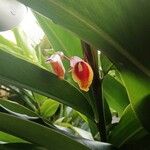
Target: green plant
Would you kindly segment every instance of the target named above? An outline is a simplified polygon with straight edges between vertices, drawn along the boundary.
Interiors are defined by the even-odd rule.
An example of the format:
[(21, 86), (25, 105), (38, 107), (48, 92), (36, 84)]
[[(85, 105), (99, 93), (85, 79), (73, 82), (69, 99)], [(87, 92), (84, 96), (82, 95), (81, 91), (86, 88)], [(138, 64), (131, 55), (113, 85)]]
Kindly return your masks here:
[[(25, 37), (22, 32), (18, 29), (13, 30), (17, 43), (15, 44), (0, 36), (0, 79), (1, 89), (9, 94), (0, 100), (0, 141), (7, 143), (0, 144), (1, 149), (74, 149), (83, 150), (94, 149), (92, 150), (127, 149), (147, 150), (150, 148), (149, 144), (150, 136), (150, 122), (149, 118), (150, 112), (149, 108), (150, 104), (150, 69), (150, 56), (148, 50), (150, 47), (148, 39), (150, 39), (148, 29), (150, 22), (149, 18), (150, 4), (148, 0), (126, 0), (122, 1), (118, 0), (75, 0), (77, 1), (69, 0), (18, 0), (22, 3), (32, 8), (33, 12), (50, 43), (48, 43), (49, 50), (48, 53), (42, 43), (45, 39), (33, 49), (26, 41)], [(65, 80), (60, 79), (52, 73), (52, 67), (44, 61), (57, 51), (62, 51), (67, 57), (78, 56), (82, 58), (91, 66), (94, 73), (93, 81), (88, 92), (81, 91), (73, 80), (70, 73), (66, 73)], [(67, 70), (69, 65), (67, 61), (64, 61), (64, 65)], [(16, 101), (17, 103), (11, 102)]]

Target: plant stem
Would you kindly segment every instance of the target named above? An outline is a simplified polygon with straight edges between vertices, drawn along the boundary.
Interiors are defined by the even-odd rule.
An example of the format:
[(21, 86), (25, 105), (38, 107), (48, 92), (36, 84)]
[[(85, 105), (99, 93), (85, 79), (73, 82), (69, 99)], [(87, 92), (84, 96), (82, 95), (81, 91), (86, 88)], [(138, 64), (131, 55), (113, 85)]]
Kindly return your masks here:
[(97, 109), (98, 111), (99, 116), (99, 120), (97, 124), (99, 131), (101, 139), (102, 142), (106, 142), (107, 141), (106, 128), (105, 117), (104, 106), (104, 102), (102, 96), (102, 86), (101, 88), (102, 82), (97, 80), (96, 82), (96, 79), (94, 84), (95, 88), (94, 94), (96, 98)]
[(81, 41), (82, 46), (84, 55), (85, 62), (86, 60), (91, 66), (93, 70), (94, 74), (93, 82), (91, 88), (93, 95), (95, 99), (97, 112), (98, 114), (98, 121), (96, 122), (99, 132), (101, 139), (102, 142), (106, 142), (107, 141), (106, 128), (105, 118), (104, 105), (102, 90), (102, 80), (99, 75), (98, 60), (97, 55), (97, 51), (92, 49), (90, 45), (83, 41)]

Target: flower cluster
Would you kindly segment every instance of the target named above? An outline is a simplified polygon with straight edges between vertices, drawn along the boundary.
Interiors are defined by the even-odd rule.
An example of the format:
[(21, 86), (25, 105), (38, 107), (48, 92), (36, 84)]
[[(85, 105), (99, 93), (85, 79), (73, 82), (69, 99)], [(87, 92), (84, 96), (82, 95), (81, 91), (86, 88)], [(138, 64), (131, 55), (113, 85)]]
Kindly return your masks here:
[(56, 52), (47, 59), (48, 63), (49, 61), (51, 65), (53, 70), (53, 73), (59, 77), (60, 79), (64, 79), (65, 73), (65, 69), (62, 62), (63, 59), (66, 59), (71, 62), (70, 63), (71, 71), (73, 80), (79, 85), (80, 89), (87, 92), (88, 91), (93, 79), (93, 72), (91, 66), (86, 62), (82, 59), (76, 56), (74, 56), (70, 58), (66, 57), (62, 52)]

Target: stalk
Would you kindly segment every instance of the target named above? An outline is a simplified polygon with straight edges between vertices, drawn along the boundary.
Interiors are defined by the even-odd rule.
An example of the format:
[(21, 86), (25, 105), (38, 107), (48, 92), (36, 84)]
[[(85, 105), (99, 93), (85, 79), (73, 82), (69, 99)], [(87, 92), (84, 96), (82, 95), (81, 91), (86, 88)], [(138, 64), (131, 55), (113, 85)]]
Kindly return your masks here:
[(83, 50), (84, 57), (85, 61), (87, 61), (91, 66), (93, 70), (94, 74), (93, 82), (91, 88), (93, 95), (95, 99), (96, 107), (98, 115), (98, 120), (96, 122), (97, 126), (101, 139), (102, 142), (106, 142), (107, 141), (106, 126), (105, 119), (104, 104), (102, 90), (102, 79), (100, 78), (98, 64), (98, 58), (97, 51), (92, 49), (90, 45), (83, 41), (81, 41), (82, 46)]

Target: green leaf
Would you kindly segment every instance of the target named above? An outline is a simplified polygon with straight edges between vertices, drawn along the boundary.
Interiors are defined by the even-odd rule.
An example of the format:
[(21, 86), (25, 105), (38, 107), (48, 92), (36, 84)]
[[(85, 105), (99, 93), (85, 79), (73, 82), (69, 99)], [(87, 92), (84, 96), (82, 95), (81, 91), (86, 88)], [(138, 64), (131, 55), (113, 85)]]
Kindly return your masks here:
[(121, 77), (127, 91), (130, 102), (136, 114), (144, 127), (150, 132), (150, 120), (149, 122), (150, 110), (150, 78), (140, 73), (136, 70), (134, 71), (136, 72), (132, 72), (125, 69), (120, 69), (120, 71)]
[(26, 117), (39, 117), (37, 114), (23, 106), (17, 103), (11, 101), (5, 100), (0, 99), (0, 109), (1, 107), (7, 110), (11, 113), (13, 113), (17, 115), (17, 114), (23, 117), (23, 116)]
[(104, 105), (105, 117), (106, 125), (107, 125), (111, 124), (112, 118), (112, 117), (111, 113), (110, 108), (107, 101), (106, 100), (105, 98), (104, 101)]
[(103, 88), (104, 96), (108, 103), (110, 107), (118, 112), (119, 116), (121, 116), (125, 108), (128, 106), (129, 102), (128, 96), (126, 90), (124, 86), (121, 86), (123, 85), (116, 80), (116, 79), (109, 75), (108, 75), (104, 77), (103, 82)]
[(92, 134), (89, 132), (77, 127), (73, 127), (73, 126), (71, 127), (82, 137), (86, 139), (88, 139), (93, 140)]
[(102, 70), (105, 76), (106, 73), (107, 74), (113, 65), (109, 59), (103, 54), (101, 52), (100, 57), (100, 62), (102, 69)]
[[(0, 141), (8, 143), (25, 143), (27, 142), (19, 138), (3, 132), (0, 132)], [(1, 147), (1, 146), (0, 145), (0, 147)]]
[(28, 89), (33, 91), (51, 98), (71, 107), (79, 111), (87, 116), (93, 120), (93, 112), (91, 107), (82, 93), (73, 86), (67, 82), (68, 81), (58, 79), (58, 77), (51, 73), (45, 70), (38, 66), (34, 65), (34, 64), (14, 56), (2, 50), (0, 50), (0, 80), (6, 83), (12, 84), (20, 87)]
[(33, 150), (47, 150), (45, 148), (39, 147), (36, 146), (32, 144), (22, 143), (6, 143), (4, 144), (0, 144), (0, 149), (3, 150), (30, 150), (28, 149)]
[(138, 140), (132, 141), (134, 142), (130, 142), (119, 149), (123, 150), (149, 150), (150, 148), (150, 144), (149, 143), (150, 139), (150, 135), (148, 135), (143, 138)]
[(33, 92), (33, 96), (35, 101), (40, 105), (46, 100), (48, 99), (48, 98), (40, 94)]
[(24, 56), (29, 57), (32, 61), (37, 62), (37, 57), (35, 52), (33, 48), (29, 43), (26, 36), (25, 32), (20, 28), (14, 28), (13, 31), (14, 34), (16, 39), (17, 45), (17, 46), (21, 48)]
[(44, 119), (39, 116), (39, 115), (23, 106), (17, 103), (2, 99), (0, 99), (0, 112), (1, 112), (13, 115), (20, 118), (27, 120), (31, 120), (32, 121), (40, 124), (46, 126), (53, 128), (55, 128), (54, 125), (47, 120)]
[(150, 48), (150, 44), (149, 42), (150, 36), (148, 27), (150, 26), (150, 21), (149, 17), (150, 11), (150, 5), (149, 0), (141, 1), (143, 0), (122, 0), (124, 1), (112, 0), (78, 0), (75, 1), (61, 0), (17, 0), (23, 3), (45, 16), (52, 19), (56, 23), (61, 25), (78, 35), (78, 36), (104, 52), (104, 54), (113, 60), (117, 66), (130, 66), (130, 70), (135, 67), (141, 71), (148, 76), (150, 76), (150, 62), (149, 64), (150, 57), (148, 49)]
[(3, 37), (3, 36), (0, 35), (0, 44), (5, 45), (6, 45), (11, 48), (14, 52), (21, 54), (22, 53), (22, 49), (17, 46), (17, 45)]
[(59, 103), (50, 99), (48, 100), (47, 100), (44, 102), (40, 108), (40, 113), (43, 117), (47, 118), (48, 117), (52, 117), (50, 116), (54, 115), (57, 110), (59, 106)]
[(58, 51), (62, 51), (68, 56), (78, 56), (82, 57), (82, 51), (80, 39), (77, 38), (74, 34), (58, 25), (54, 23), (49, 19), (37, 13), (35, 13), (35, 15), (38, 21), (48, 38), (54, 50)]
[(137, 139), (139, 139), (143, 137), (149, 133), (143, 128), (143, 127), (137, 117), (134, 111), (131, 106), (130, 104), (125, 110), (118, 125), (115, 125), (117, 126), (113, 128), (110, 134), (109, 139), (108, 141), (117, 147), (119, 147), (123, 146), (123, 145), (128, 143), (130, 141)]
[(0, 112), (0, 121), (1, 119), (0, 130), (3, 131), (4, 131), (15, 136), (20, 137), (34, 144), (45, 147), (45, 148), (50, 149), (57, 150), (63, 148), (67, 150), (71, 150), (70, 149), (74, 150), (78, 149), (79, 150), (91, 150), (89, 149), (98, 150), (102, 149), (106, 150), (110, 150), (114, 148), (110, 145), (110, 144), (98, 142), (90, 141), (91, 140), (78, 139), (74, 137), (70, 137), (65, 134), (64, 132), (60, 132), (57, 130), (51, 129), (40, 125), (36, 123), (15, 117), (14, 116), (3, 113)]
[[(96, 123), (91, 121), (91, 120), (88, 119), (88, 122), (92, 136), (95, 138), (97, 134), (99, 135), (99, 130), (98, 132), (97, 124)], [(100, 135), (98, 138), (98, 140), (100, 140)]]

